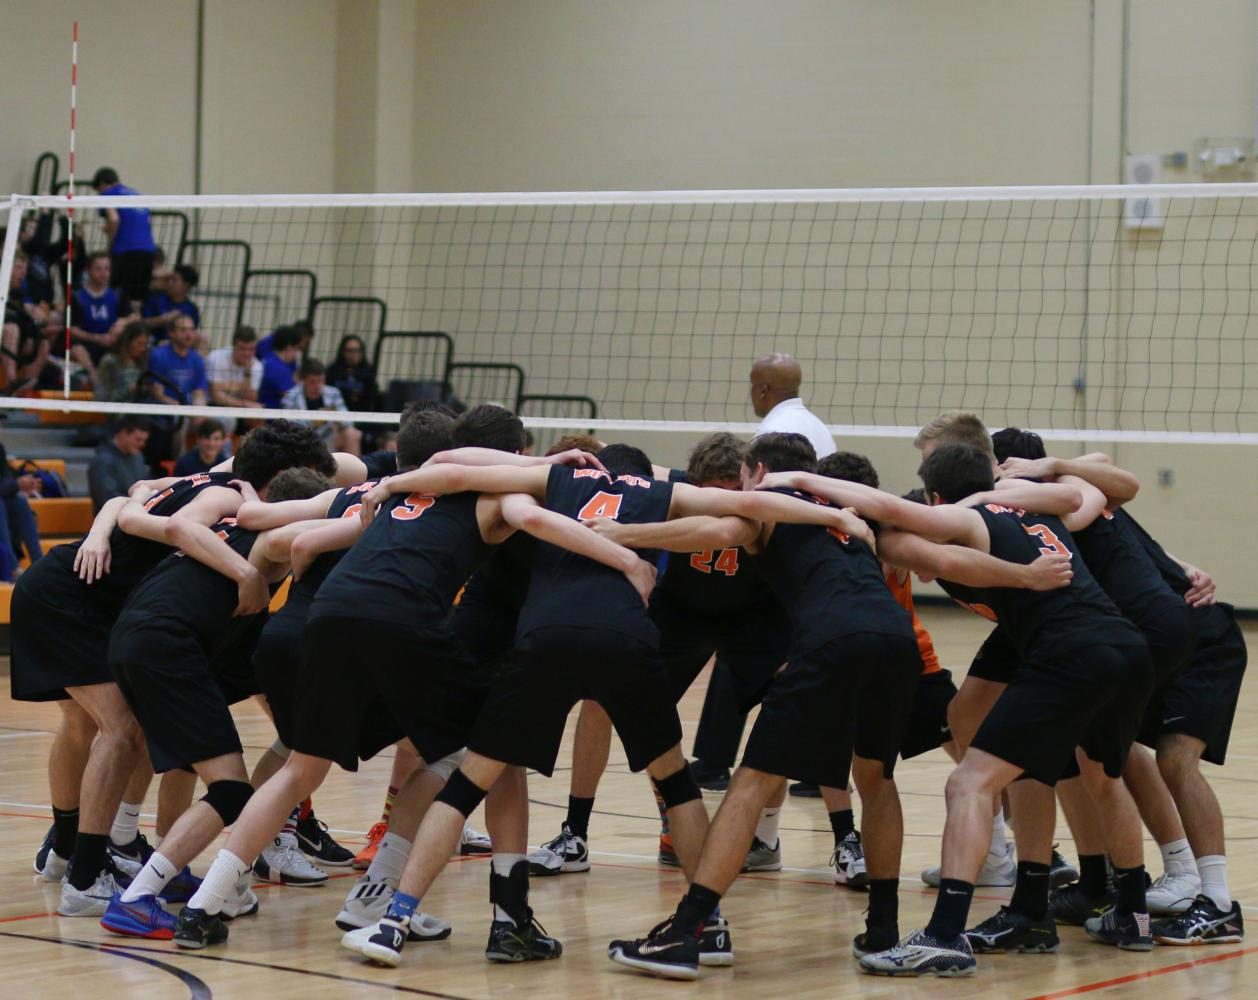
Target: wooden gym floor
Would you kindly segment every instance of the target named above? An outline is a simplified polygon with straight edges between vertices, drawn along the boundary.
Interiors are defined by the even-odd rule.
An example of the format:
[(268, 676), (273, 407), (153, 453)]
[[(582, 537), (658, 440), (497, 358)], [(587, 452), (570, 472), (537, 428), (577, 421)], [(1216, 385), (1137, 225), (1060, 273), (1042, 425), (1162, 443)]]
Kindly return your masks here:
[[(45, 761), (58, 714), (54, 707), (12, 704), (5, 684), (0, 706), (0, 962), (5, 974), (0, 996), (16, 998), (89, 995), (95, 998), (367, 997), (401, 994), (442, 998), (643, 997), (696, 995), (759, 998), (776, 993), (793, 997), (925, 997), (1062, 998), (1089, 993), (1113, 999), (1157, 992), (1161, 999), (1258, 994), (1258, 939), (1240, 945), (1182, 949), (1160, 947), (1145, 955), (1120, 952), (1089, 942), (1081, 930), (1065, 927), (1060, 955), (983, 957), (976, 978), (956, 981), (878, 979), (859, 974), (850, 955), (851, 937), (863, 927), (864, 896), (834, 887), (826, 866), (833, 842), (820, 800), (787, 800), (782, 827), (785, 871), (740, 878), (723, 909), (732, 922), (737, 962), (734, 968), (704, 970), (697, 985), (639, 977), (607, 962), (605, 948), (609, 938), (642, 934), (670, 913), (684, 888), (682, 875), (656, 865), (657, 816), (643, 778), (629, 774), (617, 745), (591, 822), (592, 872), (534, 881), (533, 902), (540, 919), (566, 946), (560, 961), (523, 966), (493, 966), (482, 958), (488, 919), (486, 860), (452, 862), (423, 905), (455, 926), (448, 942), (409, 946), (397, 971), (370, 967), (340, 948), (332, 920), (354, 876), (339, 873), (323, 888), (299, 889), (260, 885), (261, 914), (232, 924), (229, 944), (199, 953), (181, 952), (168, 942), (142, 942), (110, 936), (93, 920), (56, 917), (57, 888), (32, 875), (31, 862), (49, 822)], [(1258, 696), (1251, 685), (1243, 692), (1226, 769), (1206, 769), (1226, 814), (1233, 894), (1245, 904), (1258, 904), (1258, 777)], [(943, 809), (942, 790), (951, 763), (938, 751), (903, 765), (897, 772), (906, 816), (900, 927), (906, 931), (925, 922), (934, 896), (917, 878), (921, 869), (937, 862)], [(390, 760), (377, 758), (354, 778), (336, 769), (315, 798), (317, 812), (348, 847), (362, 844), (362, 832), (378, 817)], [(962, 612), (932, 607), (923, 611), (945, 664), (963, 669), (986, 631), (986, 623)], [(556, 833), (567, 803), (567, 751), (554, 780), (531, 779), (531, 837), (534, 845)], [(265, 717), (250, 703), (237, 715), (249, 763), (274, 739)], [(689, 750), (703, 694), (702, 680), (681, 705)], [(1007, 891), (979, 890), (973, 915), (984, 919), (1008, 896)], [(1063, 852), (1073, 858), (1073, 846), (1063, 824), (1058, 833)], [(1156, 874), (1160, 860), (1151, 842), (1145, 857)], [(193, 866), (203, 873), (217, 844)], [(711, 811), (720, 795), (704, 794)], [(1258, 627), (1245, 628), (1253, 645)]]

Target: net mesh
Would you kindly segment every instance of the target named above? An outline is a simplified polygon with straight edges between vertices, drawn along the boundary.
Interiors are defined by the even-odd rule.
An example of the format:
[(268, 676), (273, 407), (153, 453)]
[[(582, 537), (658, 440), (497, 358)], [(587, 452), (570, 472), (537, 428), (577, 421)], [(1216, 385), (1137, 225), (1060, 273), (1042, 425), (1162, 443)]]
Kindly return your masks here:
[[(1146, 190), (961, 189), (951, 192), (792, 192), (788, 198), (704, 194), (642, 197), (549, 196), (549, 200), (443, 196), (422, 204), (401, 196), (268, 205), (265, 199), (154, 199), (154, 229), (169, 260), (195, 264), (202, 278), (194, 294), (211, 348), (225, 345), (240, 322), (265, 331), (304, 318), (314, 325), (313, 356), (329, 362), (347, 333), (364, 338), (385, 399), (394, 404), (430, 387), (463, 403), (500, 402), (533, 416), (570, 420), (740, 422), (751, 420), (746, 386), (751, 360), (774, 350), (795, 355), (805, 371), (804, 395), (812, 409), (831, 425), (913, 429), (946, 408), (976, 409), (991, 426), (1202, 434), (1258, 434), (1258, 347), (1251, 346), (1258, 185)], [(60, 211), (62, 202), (27, 198), (27, 206)]]

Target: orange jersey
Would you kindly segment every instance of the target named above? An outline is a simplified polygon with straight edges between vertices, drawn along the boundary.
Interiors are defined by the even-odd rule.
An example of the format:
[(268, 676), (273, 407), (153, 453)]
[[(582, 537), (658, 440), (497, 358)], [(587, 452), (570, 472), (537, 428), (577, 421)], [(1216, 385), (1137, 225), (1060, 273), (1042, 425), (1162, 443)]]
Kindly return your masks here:
[(913, 628), (924, 667), (923, 671), (924, 675), (940, 671), (941, 667), (929, 633), (922, 624), (914, 609), (911, 581), (911, 574), (906, 572), (902, 582), (896, 569), (887, 566), (885, 570), (885, 580), (897, 602), (911, 615)]

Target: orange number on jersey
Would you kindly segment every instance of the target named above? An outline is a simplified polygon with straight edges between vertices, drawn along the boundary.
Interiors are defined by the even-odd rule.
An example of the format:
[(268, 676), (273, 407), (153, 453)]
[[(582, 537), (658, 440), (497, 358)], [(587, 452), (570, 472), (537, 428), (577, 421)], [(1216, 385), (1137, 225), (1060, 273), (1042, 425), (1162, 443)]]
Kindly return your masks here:
[(996, 613), (990, 606), (980, 603), (970, 603), (963, 601), (958, 598), (954, 598), (957, 604), (974, 612), (986, 619), (993, 622), (997, 622), (998, 618)]
[(346, 496), (351, 496), (360, 493), (368, 492), (378, 484), (374, 481), (365, 481), (365, 482), (349, 487), (345, 491)]
[(623, 499), (621, 495), (599, 491), (582, 507), (577, 516), (578, 520), (583, 520), (597, 518), (617, 518), (620, 510)]
[(1030, 535), (1036, 538), (1044, 544), (1038, 549), (1042, 555), (1063, 555), (1069, 558), (1073, 555), (1049, 527), (1043, 524), (1023, 525), (1024, 530)]
[(845, 545), (850, 542), (850, 536), (837, 528), (833, 527), (827, 529), (827, 533), (836, 538), (840, 543)]
[(360, 502), (352, 505), (345, 510), (341, 516), (343, 520), (355, 517), (359, 515), (363, 506)]
[(727, 576), (735, 576), (738, 570), (738, 548), (728, 548), (720, 550), (713, 563), (714, 550), (706, 550), (690, 554), (690, 566), (697, 571), (710, 574), (714, 569)]
[(408, 521), (418, 518), (435, 503), (435, 498), (419, 493), (410, 493), (401, 504), (391, 510), (391, 518), (402, 521)]

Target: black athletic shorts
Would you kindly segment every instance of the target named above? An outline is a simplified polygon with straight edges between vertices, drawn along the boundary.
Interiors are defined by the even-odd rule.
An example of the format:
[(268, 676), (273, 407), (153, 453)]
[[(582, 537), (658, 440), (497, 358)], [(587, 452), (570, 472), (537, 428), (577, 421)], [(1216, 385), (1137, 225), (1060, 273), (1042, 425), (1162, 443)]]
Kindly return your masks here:
[(1020, 657), (1011, 640), (1003, 629), (996, 627), (984, 641), (975, 655), (968, 672), (966, 676), (1001, 684), (1009, 684), (1020, 665)]
[(124, 632), (115, 632), (110, 642), (109, 657), (114, 674), (145, 735), (154, 771), (159, 773), (187, 767), (223, 755), (243, 752), (229, 707), (229, 696), (212, 672), (210, 659), (202, 645), (192, 636), (175, 632), (156, 623), (127, 628)]
[(744, 751), (742, 764), (757, 770), (828, 787), (847, 788), (852, 755), (883, 762), (885, 776), (892, 776), (912, 707), (922, 663), (914, 637), (859, 632), (837, 638), (793, 660), (774, 679), (766, 695)]
[(1229, 605), (1217, 604), (1192, 611), (1199, 638), (1188, 665), (1158, 689), (1150, 700), (1140, 732), (1140, 742), (1155, 748), (1161, 736), (1172, 734), (1185, 734), (1206, 743), (1203, 759), (1218, 766), (1224, 764), (1237, 703), (1247, 663), (1247, 649), (1243, 634)]
[(259, 689), (266, 697), (279, 738), (287, 746), (291, 746), (297, 695), (301, 688), (303, 673), (303, 637), (305, 622), (301, 615), (285, 614), (281, 611), (270, 618), (263, 629), (253, 652), (253, 666)]
[(425, 761), (434, 762), (464, 747), (487, 693), (470, 658), (443, 622), (424, 629), (360, 619), (325, 616), (308, 620), (304, 631), (303, 650), (304, 673), (296, 695), (290, 749), (335, 762), (350, 772), (384, 748), (409, 737)]
[(971, 745), (1021, 768), (1027, 777), (1053, 786), (1066, 775), (1077, 746), (1091, 759), (1104, 765), (1106, 775), (1117, 779), (1122, 773), (1152, 686), (1152, 666), (1146, 643), (1117, 646), (1093, 645), (1062, 653), (1029, 656), (982, 722)]
[(21, 701), (50, 701), (67, 699), (65, 688), (114, 682), (108, 656), (111, 623), (92, 610), (88, 586), (73, 573), (74, 548), (67, 545), (53, 548), (18, 579), (11, 596), (10, 625), (10, 678), (12, 698)]
[(130, 300), (143, 301), (150, 293), (155, 253), (151, 251), (133, 250), (113, 256), (111, 274), (111, 286), (121, 289)]
[(453, 610), (451, 624), (454, 634), (470, 658), (484, 684), (488, 684), (489, 680), (514, 649), (519, 613), (518, 607), (477, 597), (474, 601), (460, 603)]
[(909, 720), (903, 737), (900, 756), (906, 760), (937, 748), (952, 739), (947, 713), (948, 707), (957, 690), (949, 670), (941, 669), (927, 674), (922, 674), (916, 687)]
[(493, 760), (534, 769), (549, 777), (553, 772), (569, 712), (579, 700), (594, 700), (607, 712), (624, 747), (631, 770), (638, 772), (681, 741), (681, 727), (656, 648), (633, 637), (603, 629), (572, 626), (549, 626), (535, 629), (519, 639), (516, 655), (494, 676), (488, 700), (467, 748)]
[(664, 663), (675, 702), (679, 702), (714, 653), (730, 672), (740, 712), (746, 713), (763, 699), (774, 676), (786, 661), (789, 650), (790, 626), (781, 614), (752, 612), (736, 617), (715, 618), (697, 615), (677, 606), (661, 592), (652, 597), (650, 614), (660, 633), (660, 656)]

